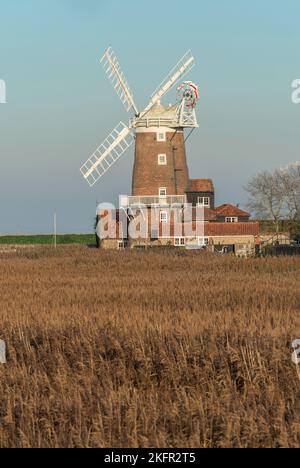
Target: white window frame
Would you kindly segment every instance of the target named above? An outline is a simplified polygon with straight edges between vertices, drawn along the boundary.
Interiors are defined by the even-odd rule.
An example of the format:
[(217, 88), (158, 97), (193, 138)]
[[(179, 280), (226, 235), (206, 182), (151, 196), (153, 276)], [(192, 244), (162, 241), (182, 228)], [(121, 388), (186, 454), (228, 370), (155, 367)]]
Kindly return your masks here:
[(118, 241), (118, 250), (123, 250), (127, 248), (128, 246), (128, 241), (124, 240), (122, 241)]
[(166, 211), (161, 211), (160, 214), (160, 223), (166, 224), (167, 222), (168, 224), (168, 212)]
[(158, 157), (158, 165), (161, 166), (166, 166), (167, 164), (167, 155), (165, 154), (159, 154)]
[(160, 131), (162, 132), (157, 132), (157, 141), (160, 142), (166, 142), (166, 132)]
[[(167, 196), (167, 191), (166, 187), (160, 187), (159, 190), (159, 197), (162, 198), (166, 198)], [(162, 193), (163, 191), (163, 195)]]
[(198, 245), (201, 246), (208, 246), (209, 244), (209, 238), (207, 237), (198, 237)]
[(225, 220), (226, 223), (237, 223), (239, 222), (239, 218), (237, 217), (226, 217)]
[(186, 245), (186, 241), (185, 237), (175, 237), (174, 240), (174, 246), (177, 247), (185, 247)]
[[(204, 207), (210, 208), (211, 204), (211, 202), (210, 197), (198, 197), (197, 201), (197, 205), (199, 206), (203, 206)], [(207, 204), (206, 202), (207, 200)]]

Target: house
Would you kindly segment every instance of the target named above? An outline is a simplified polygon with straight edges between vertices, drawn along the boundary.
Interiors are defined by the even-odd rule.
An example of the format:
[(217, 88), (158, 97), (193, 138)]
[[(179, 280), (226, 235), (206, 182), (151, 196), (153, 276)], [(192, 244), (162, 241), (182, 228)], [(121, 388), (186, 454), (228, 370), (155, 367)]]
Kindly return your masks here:
[(218, 221), (221, 222), (231, 223), (246, 222), (250, 221), (250, 217), (251, 217), (250, 213), (247, 212), (240, 209), (239, 207), (228, 204), (224, 204), (214, 209)]
[(215, 251), (223, 253), (231, 253), (237, 256), (250, 256), (255, 254), (257, 246), (259, 243), (259, 234), (260, 228), (258, 222), (210, 222), (205, 224), (205, 236), (208, 240), (208, 244), (212, 247), (212, 251)]
[[(110, 228), (114, 232), (101, 242), (101, 247), (105, 249), (144, 248), (165, 246), (181, 248), (205, 248), (210, 251), (247, 257), (255, 254), (260, 242), (259, 230), (259, 223), (250, 221), (251, 214), (231, 204), (225, 204), (215, 207), (215, 189), (212, 179), (195, 179), (190, 181), (186, 193), (186, 203), (193, 205), (192, 218), (190, 224), (183, 220), (179, 223), (182, 229), (182, 233), (178, 234), (178, 219), (175, 230), (175, 219), (167, 200), (163, 203), (161, 197), (155, 214), (157, 223), (154, 229), (152, 225), (153, 215), (150, 205), (146, 205), (148, 220), (152, 220), (148, 224), (146, 232), (141, 238), (133, 239), (128, 236), (128, 227), (125, 222), (136, 219), (130, 215), (130, 207), (110, 213)], [(188, 236), (184, 234), (188, 226), (190, 232), (196, 232), (197, 221), (202, 221), (203, 227), (201, 234)], [(199, 206), (204, 208), (200, 213), (201, 220), (197, 219)], [(99, 220), (108, 215), (107, 211), (97, 218)], [(184, 210), (185, 204), (181, 202), (180, 207)], [(134, 203), (131, 208), (135, 207)]]
[(213, 181), (210, 179), (194, 179), (189, 181), (189, 185), (186, 191), (187, 198), (187, 202), (195, 206), (204, 206), (205, 208), (214, 210), (215, 204), (215, 191)]
[(293, 240), (289, 232), (283, 233), (285, 232), (281, 233), (277, 234), (279, 235), (272, 233), (265, 233), (260, 235), (261, 243), (263, 247), (268, 246), (276, 245), (285, 246), (289, 246), (293, 244)]

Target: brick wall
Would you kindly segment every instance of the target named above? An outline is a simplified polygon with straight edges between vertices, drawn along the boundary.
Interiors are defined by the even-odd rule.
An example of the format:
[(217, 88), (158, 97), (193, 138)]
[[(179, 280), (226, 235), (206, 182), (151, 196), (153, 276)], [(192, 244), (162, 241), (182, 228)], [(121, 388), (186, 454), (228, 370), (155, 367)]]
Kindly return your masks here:
[[(132, 192), (133, 196), (153, 196), (159, 194), (159, 189), (163, 187), (167, 188), (167, 195), (184, 195), (189, 183), (189, 176), (185, 150), (184, 133), (180, 132), (166, 133), (166, 142), (158, 142), (156, 130), (152, 133), (136, 133), (136, 142), (135, 161), (133, 173)], [(158, 164), (158, 154), (166, 154), (167, 158), (167, 166), (162, 166)]]

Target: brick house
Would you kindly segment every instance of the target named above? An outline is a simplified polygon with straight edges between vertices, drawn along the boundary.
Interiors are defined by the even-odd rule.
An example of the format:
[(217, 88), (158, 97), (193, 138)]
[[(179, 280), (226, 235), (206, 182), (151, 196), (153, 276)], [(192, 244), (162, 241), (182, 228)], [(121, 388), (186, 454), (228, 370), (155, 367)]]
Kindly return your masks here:
[(259, 222), (248, 222), (242, 221), (240, 222), (210, 222), (205, 225), (205, 235), (209, 240), (209, 244), (212, 248), (212, 250), (224, 253), (232, 253), (238, 256), (249, 256), (255, 254), (257, 246), (259, 242)]
[(214, 210), (215, 206), (215, 193), (213, 181), (210, 179), (195, 179), (190, 181), (188, 187), (186, 191), (187, 197), (187, 201), (195, 206), (198, 205), (204, 206), (204, 207), (209, 209)]
[(120, 238), (115, 241), (109, 240), (103, 241), (103, 248), (123, 248), (128, 245), (132, 248), (162, 247), (166, 246), (170, 247), (189, 248), (205, 248), (212, 252), (217, 252), (225, 254), (234, 254), (238, 256), (249, 256), (254, 255), (259, 243), (259, 223), (255, 222), (223, 223), (215, 221), (206, 221), (204, 224), (204, 235), (191, 237), (177, 236), (174, 231), (173, 225), (170, 226), (170, 232), (169, 236), (165, 236), (163, 230), (163, 222), (159, 226), (159, 232), (156, 238), (150, 238), (134, 240), (130, 240), (129, 244)]
[(249, 222), (251, 217), (250, 213), (247, 212), (242, 210), (238, 207), (229, 204), (225, 204), (218, 207), (214, 210), (216, 214), (217, 218), (217, 220), (221, 222), (232, 223), (245, 222)]

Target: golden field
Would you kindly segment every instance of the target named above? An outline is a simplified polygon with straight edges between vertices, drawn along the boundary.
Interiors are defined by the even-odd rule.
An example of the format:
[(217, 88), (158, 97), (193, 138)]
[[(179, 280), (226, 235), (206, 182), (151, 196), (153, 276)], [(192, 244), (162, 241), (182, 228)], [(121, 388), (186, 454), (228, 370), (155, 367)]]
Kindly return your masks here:
[(46, 247), (0, 254), (0, 338), (6, 341), (8, 348), (8, 363), (0, 366), (0, 447), (209, 447), (300, 447), (300, 382), (297, 368), (291, 359), (291, 342), (300, 336), (300, 260), (296, 258), (275, 258), (246, 260), (181, 251), (125, 252), (107, 252), (81, 247), (63, 247), (55, 251)]

